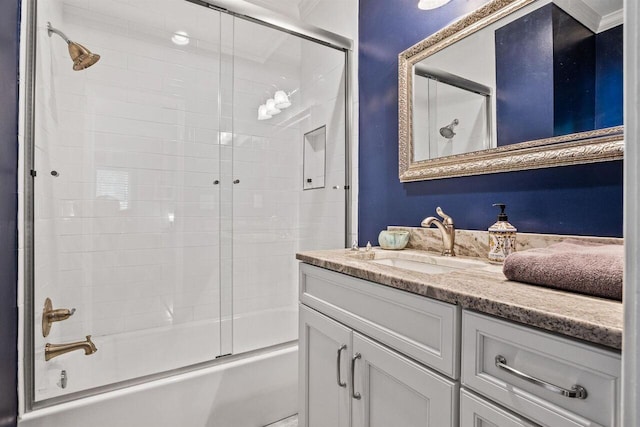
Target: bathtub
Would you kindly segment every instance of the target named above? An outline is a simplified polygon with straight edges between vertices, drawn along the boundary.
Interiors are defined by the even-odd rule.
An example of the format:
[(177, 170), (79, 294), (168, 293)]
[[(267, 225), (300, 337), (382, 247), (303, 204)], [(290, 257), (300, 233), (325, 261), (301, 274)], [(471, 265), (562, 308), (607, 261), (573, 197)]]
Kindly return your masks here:
[[(88, 425), (94, 427), (162, 426), (173, 427), (260, 427), (297, 413), (297, 343), (293, 342), (267, 350), (260, 350), (215, 361), (209, 366), (29, 412), (21, 416), (18, 425), (22, 427), (51, 427)], [(110, 365), (119, 365), (129, 351), (131, 355), (142, 349), (160, 351), (164, 345), (164, 354), (174, 352), (178, 346), (166, 347), (167, 334), (184, 335), (186, 331), (192, 333), (212, 330), (211, 325), (202, 324), (183, 329), (177, 328), (138, 332), (121, 336), (96, 337), (95, 342), (102, 357), (98, 360), (84, 356), (81, 352), (69, 353), (69, 358), (62, 359), (68, 364), (70, 388), (66, 392), (88, 388), (87, 380), (96, 388), (107, 378), (118, 379), (117, 375), (130, 375), (133, 370), (140, 376), (156, 371), (159, 358), (150, 358), (145, 366), (133, 364), (126, 369), (115, 369)], [(234, 318), (234, 334), (256, 334), (256, 339), (265, 336), (261, 328), (268, 328), (271, 333), (278, 331), (280, 341), (298, 336), (294, 310), (264, 312), (263, 314)], [(59, 395), (62, 390), (51, 387), (52, 393)], [(122, 345), (133, 342), (139, 347)], [(37, 354), (36, 370), (40, 362)], [(257, 348), (261, 343), (253, 343)]]

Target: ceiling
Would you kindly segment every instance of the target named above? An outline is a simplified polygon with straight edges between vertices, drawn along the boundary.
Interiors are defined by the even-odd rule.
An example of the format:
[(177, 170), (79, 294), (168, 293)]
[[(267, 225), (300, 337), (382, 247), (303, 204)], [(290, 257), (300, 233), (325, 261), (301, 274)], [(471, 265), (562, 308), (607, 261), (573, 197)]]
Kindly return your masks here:
[(623, 23), (623, 0), (554, 0), (552, 1), (588, 28), (595, 33), (600, 33)]

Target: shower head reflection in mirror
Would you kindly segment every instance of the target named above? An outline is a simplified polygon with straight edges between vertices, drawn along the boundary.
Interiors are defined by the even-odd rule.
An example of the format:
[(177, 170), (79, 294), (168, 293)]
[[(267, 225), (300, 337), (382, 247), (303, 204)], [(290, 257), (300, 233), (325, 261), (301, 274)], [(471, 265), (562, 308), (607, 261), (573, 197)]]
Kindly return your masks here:
[(442, 127), (439, 131), (440, 135), (449, 140), (453, 138), (456, 134), (453, 129), (455, 126), (459, 124), (459, 121), (456, 117), (449, 125)]

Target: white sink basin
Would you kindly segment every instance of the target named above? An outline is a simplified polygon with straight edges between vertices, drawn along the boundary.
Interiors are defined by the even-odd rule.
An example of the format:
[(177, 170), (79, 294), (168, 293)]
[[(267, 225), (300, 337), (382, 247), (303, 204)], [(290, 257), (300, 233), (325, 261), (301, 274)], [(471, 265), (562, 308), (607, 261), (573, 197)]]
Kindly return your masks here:
[(374, 251), (373, 258), (369, 262), (403, 269), (418, 272), (430, 274), (439, 274), (468, 269), (477, 269), (487, 267), (487, 263), (479, 261), (434, 255), (398, 252)]

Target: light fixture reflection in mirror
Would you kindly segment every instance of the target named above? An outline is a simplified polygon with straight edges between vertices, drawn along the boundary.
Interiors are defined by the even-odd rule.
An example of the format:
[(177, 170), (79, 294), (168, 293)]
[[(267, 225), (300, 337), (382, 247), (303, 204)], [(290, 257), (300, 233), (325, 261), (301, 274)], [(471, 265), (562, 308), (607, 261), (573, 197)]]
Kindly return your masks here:
[(187, 32), (183, 31), (177, 31), (171, 36), (171, 41), (175, 44), (179, 46), (185, 46), (189, 44), (190, 42), (189, 34)]
[(281, 113), (281, 110), (276, 107), (275, 99), (271, 98), (266, 101), (266, 106), (267, 114), (271, 116)]
[(274, 95), (275, 107), (279, 109), (287, 108), (292, 105), (291, 104), (289, 97), (284, 91), (280, 90), (277, 90)]
[(258, 120), (267, 120), (280, 113), (284, 109), (289, 108), (292, 104), (290, 97), (299, 90), (296, 89), (288, 93), (282, 90), (276, 90), (273, 97), (266, 100), (264, 104), (260, 105), (258, 109)]
[(272, 118), (272, 116), (267, 113), (267, 106), (264, 104), (263, 104), (259, 106), (258, 111), (258, 120), (263, 121), (261, 120), (266, 120)]

